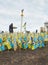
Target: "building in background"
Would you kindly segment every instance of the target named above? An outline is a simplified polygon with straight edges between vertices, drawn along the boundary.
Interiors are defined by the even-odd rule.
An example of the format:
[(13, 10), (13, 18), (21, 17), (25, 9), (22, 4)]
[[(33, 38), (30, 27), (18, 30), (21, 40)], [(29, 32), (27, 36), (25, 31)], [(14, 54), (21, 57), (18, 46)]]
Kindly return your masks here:
[(44, 25), (46, 29), (47, 33), (48, 31), (48, 22), (45, 22)]
[(45, 27), (40, 27), (40, 32), (46, 32), (46, 31)]

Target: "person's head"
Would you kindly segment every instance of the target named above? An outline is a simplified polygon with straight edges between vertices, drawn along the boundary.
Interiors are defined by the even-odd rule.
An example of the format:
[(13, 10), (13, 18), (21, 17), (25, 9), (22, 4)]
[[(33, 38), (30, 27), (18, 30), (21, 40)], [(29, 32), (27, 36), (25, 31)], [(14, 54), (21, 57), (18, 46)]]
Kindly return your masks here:
[(11, 23), (11, 26), (13, 26), (13, 23)]

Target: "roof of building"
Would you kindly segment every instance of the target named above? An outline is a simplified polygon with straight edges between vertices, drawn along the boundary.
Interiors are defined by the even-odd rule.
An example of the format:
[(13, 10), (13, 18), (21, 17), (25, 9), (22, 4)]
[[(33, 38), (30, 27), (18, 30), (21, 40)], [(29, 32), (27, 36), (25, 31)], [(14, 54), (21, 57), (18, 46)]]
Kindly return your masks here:
[(43, 24), (48, 24), (48, 22), (46, 22)]

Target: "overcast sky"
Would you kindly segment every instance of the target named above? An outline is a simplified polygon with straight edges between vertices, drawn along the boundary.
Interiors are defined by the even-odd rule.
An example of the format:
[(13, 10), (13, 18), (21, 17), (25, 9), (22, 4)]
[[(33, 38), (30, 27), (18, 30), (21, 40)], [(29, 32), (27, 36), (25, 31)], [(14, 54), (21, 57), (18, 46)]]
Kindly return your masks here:
[(0, 0), (0, 30), (3, 30), (8, 31), (9, 24), (11, 23), (15, 24), (13, 25), (18, 27), (17, 30), (18, 32), (20, 30), (21, 18), (20, 14), (22, 9), (24, 9), (24, 14), (23, 23), (26, 22), (27, 24), (27, 30), (34, 31), (37, 29), (39, 30), (40, 27), (43, 26), (45, 21), (48, 21), (48, 0)]

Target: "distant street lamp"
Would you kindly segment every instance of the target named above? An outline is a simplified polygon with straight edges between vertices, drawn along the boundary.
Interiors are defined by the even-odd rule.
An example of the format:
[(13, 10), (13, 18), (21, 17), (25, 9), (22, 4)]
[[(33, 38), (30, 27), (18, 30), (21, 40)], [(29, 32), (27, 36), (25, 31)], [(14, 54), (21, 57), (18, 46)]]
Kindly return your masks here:
[(22, 32), (22, 30), (23, 18), (24, 15), (23, 14), (24, 9), (22, 9), (21, 12), (21, 28), (20, 32)]

